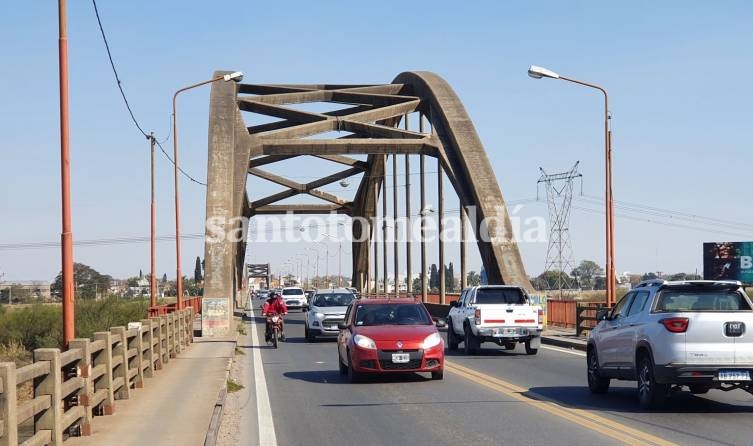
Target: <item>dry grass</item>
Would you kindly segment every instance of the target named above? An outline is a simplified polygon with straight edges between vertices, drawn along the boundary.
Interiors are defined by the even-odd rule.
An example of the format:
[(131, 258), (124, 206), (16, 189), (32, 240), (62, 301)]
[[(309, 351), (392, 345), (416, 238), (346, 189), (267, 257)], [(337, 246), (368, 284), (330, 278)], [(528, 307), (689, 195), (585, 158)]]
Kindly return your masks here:
[(30, 363), (31, 363), (32, 357), (31, 353), (25, 349), (22, 343), (16, 340), (11, 340), (6, 344), (0, 344), (0, 362), (14, 362), (17, 367), (21, 367)]

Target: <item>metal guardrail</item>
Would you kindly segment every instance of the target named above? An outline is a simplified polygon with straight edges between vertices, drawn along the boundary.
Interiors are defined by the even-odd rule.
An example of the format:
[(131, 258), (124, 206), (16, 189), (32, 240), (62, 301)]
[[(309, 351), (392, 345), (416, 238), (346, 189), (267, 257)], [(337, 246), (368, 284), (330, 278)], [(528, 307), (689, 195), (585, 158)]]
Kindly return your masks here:
[(587, 335), (597, 324), (596, 313), (599, 309), (608, 308), (602, 303), (578, 303), (576, 309), (576, 336)]
[[(112, 327), (109, 332), (96, 332), (93, 339), (73, 339), (67, 351), (48, 348), (34, 350), (33, 363), (19, 368), (13, 363), (0, 363), (0, 446), (19, 446), (19, 425), (33, 419), (33, 435), (22, 442), (23, 446), (61, 445), (66, 437), (73, 435), (91, 435), (93, 419), (97, 416), (114, 414), (116, 400), (128, 399), (132, 390), (144, 387), (145, 378), (150, 378), (172, 358), (193, 342), (193, 307), (133, 323), (125, 327)], [(22, 402), (17, 401), (17, 387), (28, 382), (33, 385), (33, 398)]]

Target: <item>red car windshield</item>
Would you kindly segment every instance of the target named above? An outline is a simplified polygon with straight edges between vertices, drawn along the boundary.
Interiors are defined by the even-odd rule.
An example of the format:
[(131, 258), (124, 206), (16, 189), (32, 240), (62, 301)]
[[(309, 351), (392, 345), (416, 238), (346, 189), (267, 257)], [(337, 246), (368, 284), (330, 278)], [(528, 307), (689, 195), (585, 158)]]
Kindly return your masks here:
[(420, 304), (369, 304), (365, 305), (358, 305), (356, 309), (355, 322), (355, 326), (399, 325), (430, 325), (433, 323), (430, 317)]

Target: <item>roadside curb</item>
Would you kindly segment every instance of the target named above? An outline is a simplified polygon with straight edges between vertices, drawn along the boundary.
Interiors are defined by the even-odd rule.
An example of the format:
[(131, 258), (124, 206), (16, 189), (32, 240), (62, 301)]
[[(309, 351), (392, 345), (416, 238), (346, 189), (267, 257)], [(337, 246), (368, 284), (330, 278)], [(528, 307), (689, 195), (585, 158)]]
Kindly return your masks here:
[(216, 443), (222, 420), (223, 412), (227, 394), (227, 383), (234, 360), (235, 350), (237, 348), (239, 335), (237, 331), (235, 333), (235, 339), (231, 341), (233, 344), (233, 351), (227, 362), (225, 369), (225, 376), (219, 391), (207, 432), (205, 437), (204, 446), (214, 446)]
[(542, 338), (542, 343), (545, 344), (552, 345), (560, 347), (573, 349), (581, 351), (586, 351), (587, 347), (587, 343), (580, 341), (576, 341), (556, 336), (548, 336), (544, 335)]

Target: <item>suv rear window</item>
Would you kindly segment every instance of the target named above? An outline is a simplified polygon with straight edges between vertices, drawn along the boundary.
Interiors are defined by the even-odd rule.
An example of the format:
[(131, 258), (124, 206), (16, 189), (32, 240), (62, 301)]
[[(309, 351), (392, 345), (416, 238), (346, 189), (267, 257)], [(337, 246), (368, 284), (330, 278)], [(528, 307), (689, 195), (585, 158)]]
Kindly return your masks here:
[(750, 305), (741, 293), (733, 290), (663, 290), (659, 297), (655, 309), (656, 312), (712, 311), (751, 311)]
[(475, 302), (477, 304), (527, 304), (526, 299), (520, 289), (490, 288), (481, 288), (476, 291)]

